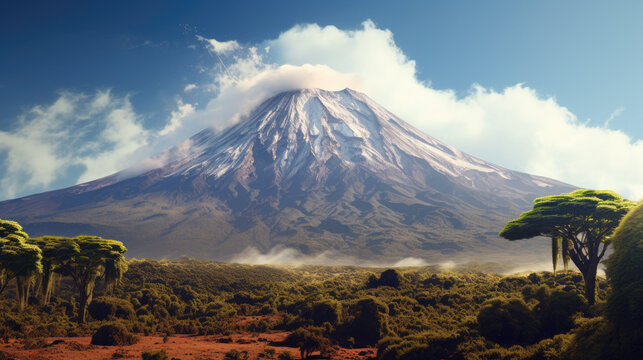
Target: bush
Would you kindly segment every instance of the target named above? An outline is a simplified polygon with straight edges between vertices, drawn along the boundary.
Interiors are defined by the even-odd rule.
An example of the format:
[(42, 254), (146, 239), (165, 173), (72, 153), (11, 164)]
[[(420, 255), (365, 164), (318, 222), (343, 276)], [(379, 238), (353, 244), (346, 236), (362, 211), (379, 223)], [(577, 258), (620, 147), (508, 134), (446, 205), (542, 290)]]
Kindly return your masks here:
[(488, 302), (481, 309), (477, 317), (479, 332), (486, 338), (505, 346), (520, 344), (521, 345), (534, 343), (537, 337), (539, 330), (539, 325), (537, 320), (522, 299), (495, 299)]
[(95, 320), (105, 320), (124, 319), (131, 320), (135, 318), (135, 312), (132, 304), (128, 301), (112, 297), (98, 297), (92, 301), (88, 308), (89, 313)]
[(409, 360), (432, 359), (458, 359), (462, 358), (457, 349), (458, 345), (461, 341), (461, 337), (454, 333), (437, 331), (439, 332), (427, 332), (407, 337), (403, 339), (395, 338), (384, 338), (378, 345), (378, 359), (383, 360)]
[(100, 327), (92, 337), (91, 344), (109, 346), (116, 346), (131, 345), (137, 343), (139, 339), (136, 335), (129, 332), (123, 325), (116, 323), (112, 324), (107, 324)]
[(601, 317), (590, 319), (580, 319), (577, 327), (572, 331), (573, 337), (570, 345), (566, 351), (566, 358), (574, 360), (578, 359), (589, 360), (614, 359), (619, 359), (636, 358), (634, 357), (621, 357), (617, 355), (620, 351), (627, 352), (629, 349), (619, 349), (615, 342), (614, 330), (609, 322)]
[(48, 344), (47, 342), (44, 338), (40, 337), (26, 337), (23, 341), (24, 348), (27, 349), (37, 349), (46, 347)]
[(248, 360), (249, 356), (247, 351), (241, 351), (241, 352), (235, 349), (233, 349), (225, 354), (224, 356), (224, 360)]
[(376, 344), (388, 331), (388, 309), (387, 305), (373, 298), (363, 298), (350, 308), (349, 314), (354, 314), (354, 317), (338, 327), (338, 332), (343, 339), (354, 338), (355, 345), (360, 346), (367, 346)]
[(169, 358), (165, 350), (160, 350), (156, 351), (147, 351), (142, 353), (141, 355), (143, 360), (168, 360)]
[(576, 293), (556, 290), (542, 300), (535, 308), (535, 314), (538, 319), (541, 326), (540, 334), (540, 338), (549, 338), (555, 335), (568, 332), (574, 326), (573, 315), (579, 312), (584, 312), (588, 310), (588, 305), (584, 297)]
[(309, 359), (314, 351), (318, 351), (322, 354), (324, 354), (330, 350), (330, 343), (328, 339), (322, 336), (318, 329), (312, 328), (300, 328), (288, 335), (285, 343), (291, 346), (295, 346), (300, 349), (301, 359)]
[(396, 270), (392, 269), (389, 269), (381, 273), (378, 283), (379, 286), (390, 286), (396, 288), (400, 287), (400, 275)]
[(611, 238), (614, 251), (607, 262), (607, 270), (608, 280), (613, 290), (606, 301), (606, 317), (613, 325), (619, 339), (619, 348), (623, 349), (623, 358), (643, 352), (643, 305), (643, 249), (643, 202), (627, 215), (623, 219)]
[(313, 322), (314, 326), (319, 326), (326, 322), (327, 322), (334, 326), (338, 323), (340, 317), (337, 303), (331, 302), (321, 302), (313, 304), (310, 313), (310, 317)]

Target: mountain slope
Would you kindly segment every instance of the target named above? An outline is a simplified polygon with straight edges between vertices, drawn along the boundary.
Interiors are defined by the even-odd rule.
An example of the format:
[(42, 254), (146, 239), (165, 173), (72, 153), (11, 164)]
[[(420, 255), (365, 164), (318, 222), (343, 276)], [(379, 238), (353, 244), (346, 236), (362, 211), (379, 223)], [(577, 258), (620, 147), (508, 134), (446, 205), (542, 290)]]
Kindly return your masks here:
[(312, 88), (282, 93), (265, 101), (244, 120), (221, 132), (207, 129), (152, 159), (164, 165), (138, 174), (132, 169), (86, 184), (0, 203), (0, 217), (17, 219), (33, 235), (52, 233), (64, 234), (93, 233), (126, 241), (132, 256), (169, 257), (185, 255), (203, 258), (227, 259), (250, 246), (264, 251), (276, 246), (287, 246), (312, 254), (329, 251), (359, 258), (378, 259), (412, 256), (436, 260), (444, 256), (491, 257), (504, 253), (520, 257), (525, 251), (540, 252), (538, 245), (507, 242), (498, 238), (497, 233), (504, 223), (530, 207), (534, 197), (569, 191), (574, 187), (553, 180), (508, 170), (468, 155), (417, 130), (364, 95), (348, 89), (336, 93)]

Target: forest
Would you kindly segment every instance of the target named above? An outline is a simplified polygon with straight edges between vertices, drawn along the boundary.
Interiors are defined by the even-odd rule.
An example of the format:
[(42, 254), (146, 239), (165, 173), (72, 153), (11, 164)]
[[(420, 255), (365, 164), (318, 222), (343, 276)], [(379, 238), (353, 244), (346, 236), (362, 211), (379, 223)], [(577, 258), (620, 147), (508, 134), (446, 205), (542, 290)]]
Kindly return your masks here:
[[(175, 260), (126, 259), (123, 243), (94, 236), (29, 238), (17, 222), (1, 221), (2, 242), (0, 249), (0, 359), (37, 358), (65, 345), (64, 359), (75, 351), (107, 351), (114, 358), (173, 359), (308, 359), (313, 358), (350, 359), (629, 359), (641, 351), (643, 315), (640, 305), (643, 301), (643, 205), (629, 204), (619, 217), (611, 219), (616, 230), (608, 236), (614, 251), (604, 263), (608, 278), (593, 275), (591, 293), (587, 288), (587, 272), (566, 269), (549, 272), (530, 272), (508, 275), (493, 273), (486, 264), (462, 264), (448, 271), (435, 266), (386, 269), (343, 266), (264, 266), (221, 263), (187, 258)], [(211, 347), (199, 353), (178, 354), (172, 344), (187, 339), (207, 342)], [(501, 235), (518, 238), (533, 213), (526, 213), (504, 229)], [(557, 233), (551, 234), (554, 265), (563, 254)], [(159, 338), (145, 349), (126, 350), (148, 338)], [(78, 344), (64, 339), (91, 337), (91, 345)], [(581, 251), (570, 256), (573, 261), (585, 253)]]

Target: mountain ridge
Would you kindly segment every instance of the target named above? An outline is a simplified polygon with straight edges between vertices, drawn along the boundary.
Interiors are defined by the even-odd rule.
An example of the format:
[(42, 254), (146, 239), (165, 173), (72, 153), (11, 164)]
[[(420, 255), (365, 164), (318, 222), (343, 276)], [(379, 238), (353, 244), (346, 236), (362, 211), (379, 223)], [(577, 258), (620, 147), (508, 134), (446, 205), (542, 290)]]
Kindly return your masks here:
[(508, 244), (496, 236), (503, 223), (530, 207), (533, 198), (571, 190), (572, 186), (553, 180), (509, 170), (466, 154), (421, 132), (362, 94), (349, 89), (334, 91), (303, 89), (281, 93), (266, 100), (241, 121), (221, 131), (207, 129), (151, 159), (164, 165), (139, 173), (131, 169), (101, 179), (67, 188), (0, 203), (0, 217), (18, 219), (32, 233), (56, 232), (71, 235), (82, 230), (125, 240), (135, 256), (172, 257), (183, 255), (226, 260), (250, 246), (266, 251), (276, 246), (292, 247), (304, 253), (335, 251), (358, 257), (422, 256), (428, 259), (479, 252), (493, 254)]

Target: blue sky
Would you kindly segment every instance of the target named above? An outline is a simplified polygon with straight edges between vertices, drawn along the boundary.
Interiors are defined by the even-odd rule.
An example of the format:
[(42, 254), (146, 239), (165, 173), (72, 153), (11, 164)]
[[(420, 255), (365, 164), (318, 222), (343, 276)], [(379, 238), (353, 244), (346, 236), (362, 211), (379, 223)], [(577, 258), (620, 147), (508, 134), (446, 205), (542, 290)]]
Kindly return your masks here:
[[(0, 141), (0, 161), (17, 169), (2, 176), (0, 187), (1, 199), (72, 185), (129, 165), (125, 160), (147, 156), (197, 129), (223, 92), (219, 59), (235, 69), (253, 47), (260, 50), (260, 71), (267, 71), (265, 64), (300, 66), (318, 61), (341, 73), (351, 73), (360, 60), (340, 62), (343, 52), (324, 47), (326, 53), (307, 56), (292, 42), (279, 36), (292, 30), (302, 39), (313, 43), (320, 38), (339, 39), (322, 30), (332, 26), (356, 42), (362, 33), (375, 44), (364, 51), (396, 53), (400, 69), (413, 65), (414, 90), (418, 84), (436, 91), (451, 91), (454, 104), (477, 102), (466, 109), (485, 109), (485, 118), (540, 111), (554, 101), (557, 114), (588, 134), (577, 139), (579, 154), (590, 140), (614, 138), (615, 156), (637, 154), (643, 147), (643, 47), (639, 45), (643, 29), (643, 4), (639, 1), (602, 2), (588, 1), (408, 1), (401, 4), (385, 1), (229, 1), (207, 2), (161, 1), (119, 2), (21, 1), (0, 4)], [(405, 117), (403, 104), (384, 95), (372, 81), (361, 89), (427, 133), (480, 157), (507, 167), (553, 177), (581, 186), (609, 187), (635, 197), (642, 196), (636, 171), (630, 184), (617, 183), (627, 168), (640, 167), (639, 162), (610, 169), (614, 177), (603, 173), (579, 174), (586, 166), (585, 159), (570, 159), (577, 167), (553, 159), (567, 155), (565, 151), (545, 153), (529, 161), (520, 161), (520, 150), (510, 159), (511, 151), (486, 146), (483, 138), (463, 138), (432, 122), (441, 119)], [(38, 133), (31, 138), (52, 140), (48, 149), (20, 151), (18, 137)], [(153, 133), (164, 130), (174, 114), (193, 121), (174, 136), (164, 137)], [(492, 109), (493, 95), (497, 93), (506, 103), (516, 104), (530, 92), (533, 100), (519, 109)], [(217, 52), (206, 40), (236, 41), (235, 53)], [(108, 126), (130, 129), (128, 141), (103, 140), (115, 131)], [(86, 138), (74, 141), (75, 151), (65, 148), (61, 138), (87, 133)], [(293, 30), (296, 24), (319, 24), (319, 29)], [(481, 86), (488, 97), (470, 95), (475, 84)], [(382, 39), (390, 35), (391, 46), (380, 49)], [(69, 109), (53, 115), (55, 104)], [(456, 115), (446, 114), (454, 127), (458, 122)], [(196, 91), (184, 91), (189, 84), (194, 84)], [(55, 126), (46, 122), (54, 118), (61, 123)], [(512, 93), (504, 90), (524, 84)], [(268, 45), (277, 50), (262, 52)], [(596, 135), (600, 129), (613, 131)], [(360, 75), (374, 77), (377, 72)], [(514, 126), (522, 127), (518, 118)], [(36, 157), (42, 161), (25, 161)], [(509, 120), (495, 126), (510, 124)]]

